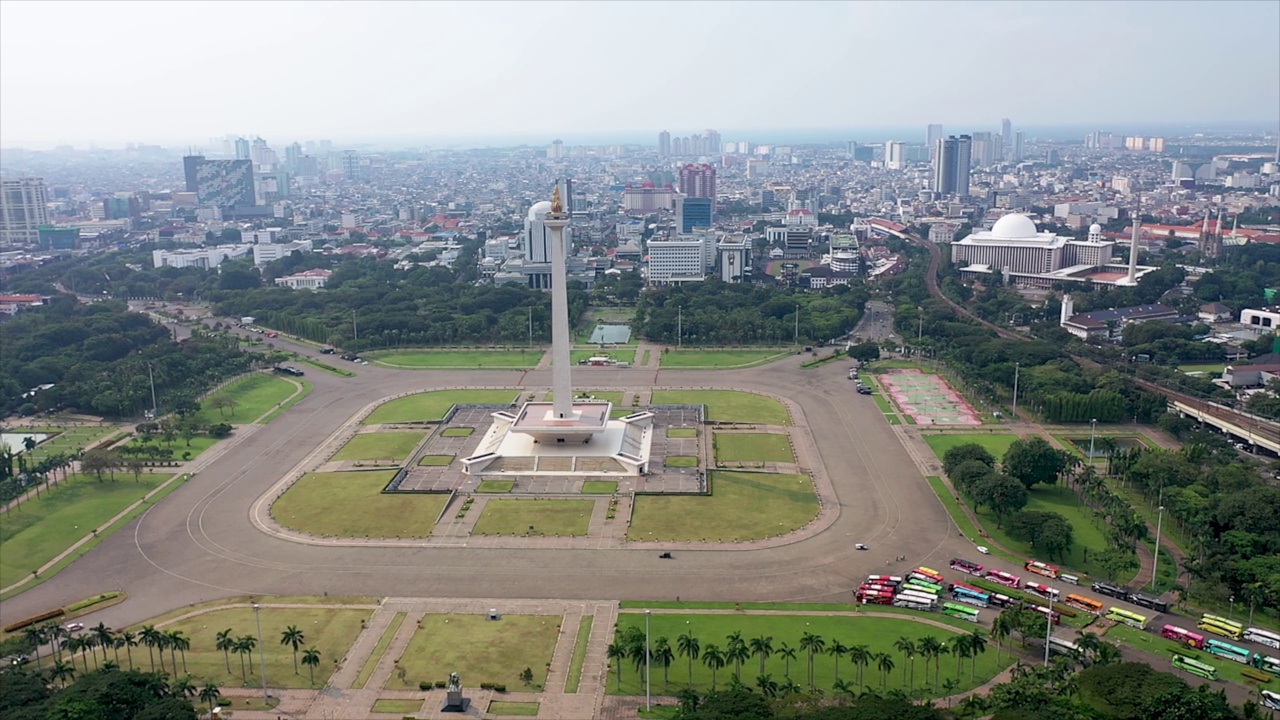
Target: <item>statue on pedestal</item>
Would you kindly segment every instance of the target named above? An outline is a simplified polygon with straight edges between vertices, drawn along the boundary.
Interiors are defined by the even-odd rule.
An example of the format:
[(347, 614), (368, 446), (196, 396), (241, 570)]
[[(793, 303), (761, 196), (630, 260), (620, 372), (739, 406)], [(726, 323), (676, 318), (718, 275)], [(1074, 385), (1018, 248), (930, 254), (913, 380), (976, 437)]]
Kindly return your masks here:
[(446, 701), (441, 710), (443, 712), (466, 712), (470, 701), (462, 695), (462, 687), (459, 674), (455, 671), (450, 673), (446, 688), (447, 696)]

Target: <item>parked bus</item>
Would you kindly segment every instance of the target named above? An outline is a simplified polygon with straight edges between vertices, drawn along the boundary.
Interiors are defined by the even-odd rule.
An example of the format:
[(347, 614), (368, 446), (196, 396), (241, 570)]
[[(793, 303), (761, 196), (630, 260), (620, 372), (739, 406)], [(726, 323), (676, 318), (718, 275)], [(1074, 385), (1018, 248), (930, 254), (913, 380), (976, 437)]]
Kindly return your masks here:
[(1051, 611), (1048, 607), (1032, 604), (1028, 604), (1023, 607), (1048, 615), (1051, 619), (1052, 624), (1057, 625), (1061, 623), (1061, 615), (1056, 611)]
[(1172, 663), (1175, 668), (1181, 669), (1206, 679), (1213, 680), (1217, 679), (1218, 673), (1217, 668), (1194, 659), (1174, 653)]
[(1078, 645), (1069, 641), (1050, 636), (1048, 639), (1049, 648), (1051, 652), (1055, 652), (1067, 655), (1078, 655), (1082, 652)]
[(1193, 648), (1202, 649), (1205, 643), (1205, 639), (1202, 635), (1187, 630), (1177, 626), (1165, 624), (1162, 628), (1160, 633), (1163, 637), (1183, 643)]
[(959, 558), (951, 559), (950, 568), (959, 570), (968, 574), (982, 577), (984, 568), (982, 564)]
[(1093, 591), (1111, 597), (1122, 600), (1126, 600), (1130, 593), (1126, 587), (1112, 583), (1099, 581), (1092, 584)]
[(1064, 573), (1060, 573), (1058, 577), (1059, 580), (1064, 583), (1074, 585), (1080, 585), (1079, 577), (1075, 575)]
[(865, 582), (870, 583), (893, 585), (902, 584), (903, 578), (899, 576), (885, 575), (869, 575)]
[(975, 623), (979, 621), (979, 610), (973, 607), (957, 603), (947, 602), (942, 605), (942, 613), (950, 616), (955, 617)]
[(1032, 582), (1028, 582), (1024, 585), (1024, 589), (1041, 597), (1052, 600), (1058, 600), (1060, 594), (1059, 591), (1041, 583)]
[(1037, 560), (1028, 560), (1024, 565), (1024, 569), (1031, 572), (1051, 578), (1056, 579), (1059, 573), (1059, 568)]
[(936, 606), (940, 596), (911, 590), (907, 590), (902, 592), (897, 593), (895, 597), (907, 597), (929, 602)]
[(1103, 603), (1090, 597), (1074, 594), (1068, 594), (1063, 601), (1065, 605), (1096, 614), (1101, 614), (1103, 607)]
[(1242, 639), (1244, 628), (1240, 623), (1216, 615), (1204, 614), (1196, 626), (1200, 629), (1237, 640)]
[(1254, 642), (1276, 649), (1280, 649), (1280, 635), (1260, 628), (1250, 627), (1245, 629), (1242, 640)]
[(1021, 606), (1021, 600), (999, 593), (991, 593), (989, 600), (990, 605), (1000, 608), (1013, 608)]
[(952, 591), (952, 598), (957, 601), (983, 608), (988, 607), (990, 595), (984, 592), (972, 590), (961, 586), (956, 586)]
[(1125, 624), (1136, 628), (1146, 630), (1147, 617), (1143, 615), (1117, 607), (1112, 606), (1108, 611), (1105, 617), (1110, 620)]
[(992, 581), (1014, 588), (1019, 588), (1021, 585), (1021, 577), (1009, 573), (995, 569), (991, 569), (986, 572), (985, 578)]
[(1248, 663), (1254, 667), (1276, 675), (1280, 675), (1280, 658), (1272, 657), (1253, 653)]
[(1280, 710), (1280, 693), (1264, 689), (1260, 691), (1262, 696), (1262, 704), (1269, 709)]
[(872, 591), (895, 592), (897, 588), (895, 586), (869, 583), (864, 583), (858, 587), (858, 591)]
[(893, 606), (920, 611), (930, 611), (934, 610), (934, 604), (917, 599), (917, 598), (900, 595), (894, 598), (891, 603)]
[(972, 591), (988, 593), (990, 592), (976, 586), (961, 582), (956, 582), (954, 583), (949, 583), (947, 587), (948, 592), (954, 591), (957, 588), (964, 588)]
[(905, 583), (898, 587), (915, 587), (936, 594), (941, 594), (944, 590), (944, 586), (940, 584), (921, 579), (916, 577), (912, 577)]
[(876, 591), (867, 591), (865, 592), (859, 592), (856, 599), (863, 604), (871, 603), (872, 604), (890, 604), (894, 597), (892, 593)]
[(1139, 606), (1151, 609), (1157, 612), (1164, 613), (1168, 611), (1168, 603), (1157, 596), (1135, 591), (1130, 593), (1128, 597), (1129, 602)]
[(922, 567), (916, 567), (912, 572), (927, 578), (938, 584), (943, 584), (946, 582), (944, 576), (937, 571), (931, 568), (920, 566)]
[(1248, 664), (1250, 657), (1249, 651), (1241, 647), (1222, 641), (1214, 639), (1210, 639), (1206, 641), (1205, 650), (1210, 653), (1216, 655), (1244, 664)]

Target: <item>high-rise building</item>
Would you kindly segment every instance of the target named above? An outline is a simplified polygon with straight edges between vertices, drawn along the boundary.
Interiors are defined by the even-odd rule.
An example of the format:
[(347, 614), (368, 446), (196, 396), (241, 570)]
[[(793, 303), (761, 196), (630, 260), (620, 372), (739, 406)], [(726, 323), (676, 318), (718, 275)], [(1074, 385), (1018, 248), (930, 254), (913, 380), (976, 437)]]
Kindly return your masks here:
[(932, 162), (937, 159), (934, 155), (938, 142), (944, 138), (944, 132), (942, 124), (930, 124), (927, 128), (926, 144), (930, 150), (931, 155), (930, 160)]
[(285, 159), (286, 171), (293, 173), (297, 173), (299, 162), (302, 156), (302, 148), (300, 144), (296, 142), (286, 146), (285, 152)]
[(341, 159), (341, 168), (345, 179), (349, 181), (362, 179), (363, 173), (363, 169), (359, 153), (353, 150), (348, 150), (343, 152)]
[(270, 148), (264, 139), (259, 137), (254, 140), (250, 149), (250, 158), (255, 166), (273, 166), (278, 163), (278, 157), (274, 150)]
[(251, 159), (251, 148), (250, 143), (246, 138), (238, 137), (235, 141), (235, 157), (239, 160), (246, 160)]
[(988, 167), (994, 164), (996, 156), (996, 143), (991, 132), (976, 132), (971, 134), (971, 167)]
[(715, 155), (720, 153), (722, 148), (722, 142), (720, 133), (712, 129), (708, 129), (704, 131), (703, 154), (710, 155)]
[(1001, 129), (1000, 136), (1002, 140), (1003, 150), (1001, 158), (1005, 160), (1012, 160), (1013, 134), (1011, 120), (1007, 118), (1003, 118), (1001, 122)]
[[(550, 264), (552, 260), (552, 234), (545, 222), (546, 216), (551, 210), (551, 202), (541, 201), (533, 205), (528, 212), (524, 224), (524, 230), (521, 243), (526, 261), (532, 264)], [(572, 238), (567, 227), (565, 233), (566, 250), (569, 255), (573, 254)], [(540, 280), (533, 283), (535, 287), (547, 288), (551, 286)]]
[(565, 158), (563, 142), (559, 139), (555, 139), (548, 147), (546, 153), (547, 159), (557, 160)]
[(969, 194), (970, 161), (971, 155), (971, 138), (968, 134), (937, 141), (935, 154), (934, 167), (933, 191), (942, 195), (953, 195), (963, 197)]
[(27, 177), (23, 178), (3, 180), (0, 189), (0, 244), (35, 244), (40, 241), (39, 226), (48, 224), (47, 202), (48, 198), (46, 185), (42, 178)]
[(1024, 154), (1024, 132), (1020, 130), (1014, 134), (1012, 142), (1009, 146), (1010, 150), (1009, 156), (1011, 161), (1016, 162), (1022, 161)]
[(669, 132), (664, 130), (659, 133), (658, 140), (658, 147), (659, 155), (663, 157), (667, 157), (671, 155), (671, 136)]
[(679, 194), (676, 198), (676, 219), (678, 233), (687, 234), (692, 232), (694, 228), (705, 227), (713, 227), (713, 202), (710, 198), (696, 197), (689, 197)]
[(571, 215), (579, 209), (575, 205), (575, 196), (573, 182), (572, 178), (561, 178), (555, 181), (555, 187), (559, 190), (565, 212)]
[(198, 204), (227, 209), (255, 206), (256, 189), (252, 160), (208, 160), (201, 156), (187, 156), (183, 159), (187, 192), (195, 192)]
[(885, 143), (885, 165), (888, 169), (899, 170), (905, 168), (906, 158), (905, 160), (906, 147), (905, 143), (896, 141), (890, 141)]
[(703, 163), (690, 163), (683, 166), (679, 173), (679, 191), (687, 197), (698, 197), (716, 199), (716, 171), (713, 166)]

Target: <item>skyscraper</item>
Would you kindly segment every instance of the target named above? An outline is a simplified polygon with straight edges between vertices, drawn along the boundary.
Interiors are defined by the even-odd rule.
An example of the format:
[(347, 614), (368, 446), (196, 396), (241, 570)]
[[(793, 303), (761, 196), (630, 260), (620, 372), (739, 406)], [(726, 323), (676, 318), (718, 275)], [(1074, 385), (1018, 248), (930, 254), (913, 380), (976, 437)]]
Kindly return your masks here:
[(897, 170), (903, 169), (905, 162), (906, 145), (902, 142), (893, 141), (885, 142), (885, 151), (884, 156), (886, 168)]
[(251, 207), (256, 205), (254, 172), (251, 160), (208, 160), (201, 156), (185, 156), (183, 160), (187, 192), (195, 192), (197, 203), (227, 209), (239, 207)]
[(938, 141), (942, 140), (944, 136), (943, 126), (940, 124), (930, 124), (927, 128), (926, 144), (930, 151), (930, 162), (936, 161), (935, 153)]
[(1009, 144), (1010, 148), (1010, 159), (1014, 162), (1019, 162), (1023, 159), (1024, 153), (1024, 135), (1023, 131), (1017, 131), (1014, 135), (1012, 143)]
[(697, 197), (710, 198), (714, 202), (716, 195), (716, 171), (714, 167), (708, 164), (700, 163), (689, 163), (682, 167), (679, 174), (679, 188), (681, 193), (689, 197)]
[(563, 208), (565, 212), (571, 215), (579, 208), (575, 208), (575, 197), (573, 185), (573, 180), (570, 178), (559, 178), (555, 184), (555, 189), (559, 191), (559, 195), (562, 199)]
[(976, 132), (971, 135), (971, 166), (982, 167), (989, 167), (994, 163), (996, 155), (996, 144), (991, 132)]
[(967, 135), (953, 136), (944, 140), (939, 139), (935, 147), (933, 191), (942, 195), (968, 196), (969, 192), (970, 160), (971, 156), (971, 137)]
[(548, 147), (546, 153), (547, 159), (555, 160), (562, 159), (564, 155), (563, 141), (559, 139), (555, 139)]
[(1002, 142), (1002, 153), (1000, 157), (1005, 160), (1012, 160), (1013, 148), (1014, 141), (1011, 121), (1007, 117), (1001, 120), (1001, 130), (1000, 135)]
[(694, 228), (707, 227), (712, 227), (713, 221), (713, 202), (710, 198), (696, 197), (689, 197), (682, 195), (676, 197), (676, 209), (677, 231), (681, 234), (690, 234)]
[(251, 149), (249, 141), (245, 138), (239, 136), (235, 141), (235, 155), (237, 160), (246, 160), (251, 159)]
[(704, 144), (703, 153), (709, 155), (715, 155), (720, 153), (722, 148), (722, 142), (720, 133), (712, 129), (707, 129), (704, 134)]
[(658, 147), (659, 155), (663, 157), (667, 157), (671, 155), (671, 136), (669, 132), (664, 130), (659, 133), (658, 140)]
[(0, 244), (36, 244), (39, 240), (39, 226), (48, 224), (47, 203), (47, 188), (42, 178), (27, 177), (23, 178), (3, 180), (0, 189)]

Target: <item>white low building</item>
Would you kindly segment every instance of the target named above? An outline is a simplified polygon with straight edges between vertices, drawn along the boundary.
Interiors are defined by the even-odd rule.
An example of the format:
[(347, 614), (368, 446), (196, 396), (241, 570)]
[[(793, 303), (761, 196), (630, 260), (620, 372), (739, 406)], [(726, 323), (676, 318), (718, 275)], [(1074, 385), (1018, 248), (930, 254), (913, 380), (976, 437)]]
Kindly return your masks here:
[(153, 266), (157, 268), (166, 266), (179, 268), (194, 267), (209, 269), (216, 267), (221, 264), (224, 260), (238, 258), (248, 255), (254, 246), (248, 245), (224, 245), (198, 249), (184, 250), (153, 250)]
[(705, 279), (705, 239), (701, 237), (682, 237), (674, 239), (651, 239), (648, 243), (647, 283), (660, 285), (678, 282), (701, 281)]
[(276, 285), (289, 287), (295, 289), (308, 289), (315, 290), (324, 288), (333, 271), (325, 269), (311, 269), (287, 276), (276, 278), (274, 282)]
[(1272, 329), (1280, 327), (1280, 306), (1272, 306), (1255, 309), (1245, 309), (1241, 311), (1240, 324), (1263, 328)]

